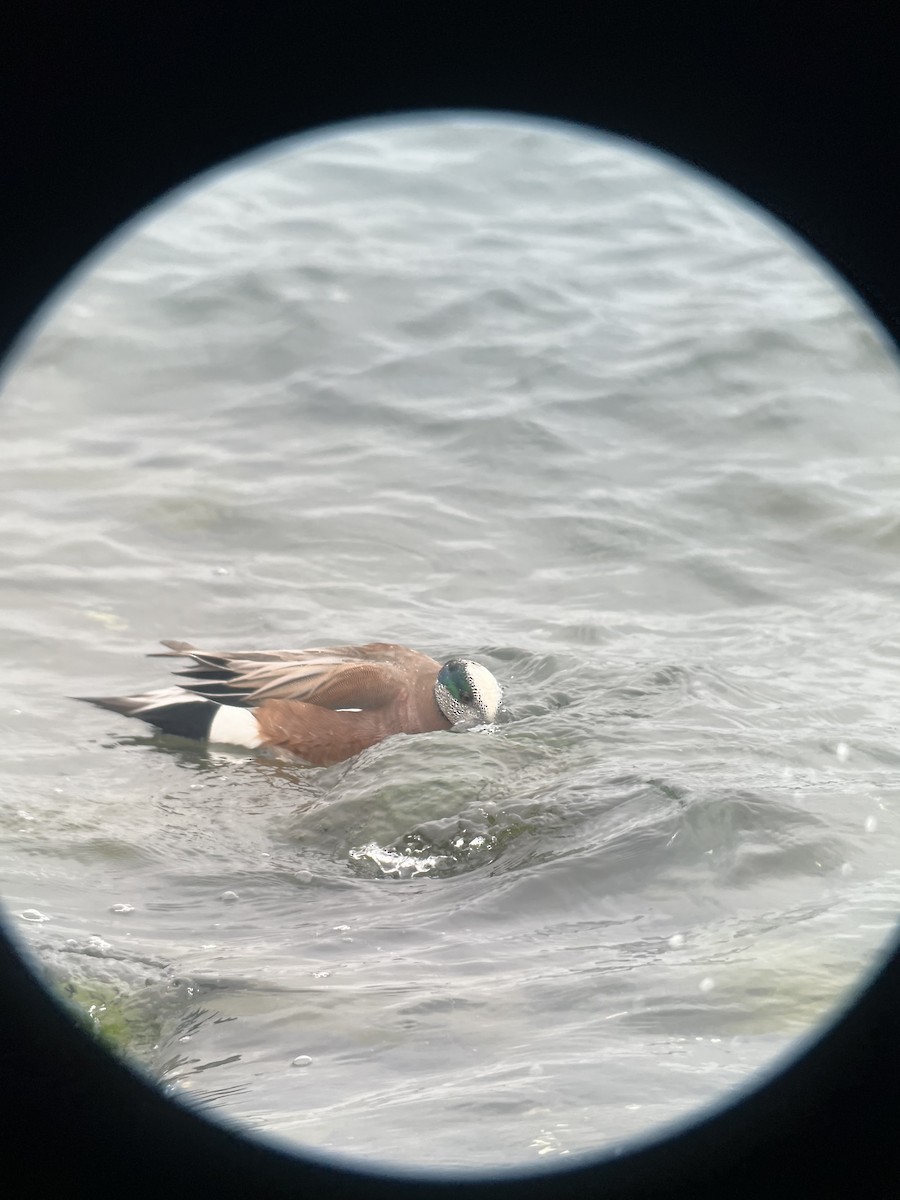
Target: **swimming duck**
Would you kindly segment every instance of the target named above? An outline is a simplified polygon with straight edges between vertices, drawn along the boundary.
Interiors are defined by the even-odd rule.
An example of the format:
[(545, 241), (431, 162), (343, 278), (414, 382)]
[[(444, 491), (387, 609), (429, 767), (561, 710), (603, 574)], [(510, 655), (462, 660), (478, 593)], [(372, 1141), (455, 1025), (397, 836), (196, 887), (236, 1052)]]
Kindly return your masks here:
[(194, 739), (287, 753), (315, 766), (329, 765), (355, 756), (364, 749), (398, 733), (412, 734), (493, 723), (502, 701), (502, 688), (489, 670), (480, 664), (460, 657), (441, 663), (411, 648), (384, 643), (291, 651), (206, 652), (182, 641), (162, 641), (167, 650), (149, 657), (189, 657), (191, 665), (175, 673), (187, 680), (169, 688), (127, 697), (78, 697), (100, 707), (143, 720), (165, 732)]

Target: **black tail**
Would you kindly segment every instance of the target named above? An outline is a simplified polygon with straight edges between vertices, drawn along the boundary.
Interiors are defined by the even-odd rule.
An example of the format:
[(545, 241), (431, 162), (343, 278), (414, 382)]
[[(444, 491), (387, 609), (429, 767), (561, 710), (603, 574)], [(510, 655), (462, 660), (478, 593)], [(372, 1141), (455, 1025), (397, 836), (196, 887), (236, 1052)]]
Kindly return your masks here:
[(167, 733), (186, 738), (204, 740), (208, 738), (213, 721), (221, 706), (217, 703), (183, 691), (176, 687), (139, 696), (127, 697), (76, 697), (74, 698), (126, 716), (138, 718)]

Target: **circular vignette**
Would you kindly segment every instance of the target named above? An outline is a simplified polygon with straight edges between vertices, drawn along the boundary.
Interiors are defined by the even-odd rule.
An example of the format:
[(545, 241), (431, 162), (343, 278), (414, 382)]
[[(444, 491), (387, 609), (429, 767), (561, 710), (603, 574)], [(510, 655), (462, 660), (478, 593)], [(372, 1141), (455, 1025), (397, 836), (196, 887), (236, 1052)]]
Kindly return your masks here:
[[(381, 11), (357, 18), (350, 36), (344, 13), (289, 19), (262, 3), (251, 18), (196, 3), (183, 15), (159, 5), (115, 28), (95, 13), (63, 15), (50, 33), (24, 18), (12, 81), (23, 86), (7, 113), (5, 159), (12, 185), (5, 199), (7, 266), (0, 335), (4, 351), (41, 302), (88, 252), (143, 206), (202, 170), (272, 139), (347, 118), (438, 107), (514, 110), (595, 125), (667, 150), (747, 193), (804, 236), (851, 282), (896, 338), (900, 308), (900, 253), (884, 235), (900, 194), (900, 168), (874, 134), (892, 91), (880, 74), (894, 26), (819, 13), (812, 45), (798, 4), (731, 18), (694, 5), (694, 23), (679, 13), (646, 24), (646, 13), (566, 16), (556, 5), (510, 21), (491, 8), (476, 21)], [(0, 986), (7, 1030), (0, 1061), (14, 1120), (8, 1128), (7, 1154), (34, 1184), (65, 1181), (68, 1193), (119, 1194), (137, 1178), (150, 1185), (213, 1188), (224, 1194), (294, 1195), (306, 1185), (361, 1197), (463, 1191), (474, 1196), (576, 1195), (601, 1189), (608, 1196), (710, 1196), (846, 1194), (866, 1175), (870, 1193), (888, 1192), (898, 1164), (892, 1144), (898, 1113), (900, 954), (897, 950), (853, 1006), (778, 1075), (680, 1132), (574, 1170), (455, 1182), (358, 1172), (277, 1150), (180, 1109), (95, 1045), (45, 993), (4, 936), (0, 941)]]

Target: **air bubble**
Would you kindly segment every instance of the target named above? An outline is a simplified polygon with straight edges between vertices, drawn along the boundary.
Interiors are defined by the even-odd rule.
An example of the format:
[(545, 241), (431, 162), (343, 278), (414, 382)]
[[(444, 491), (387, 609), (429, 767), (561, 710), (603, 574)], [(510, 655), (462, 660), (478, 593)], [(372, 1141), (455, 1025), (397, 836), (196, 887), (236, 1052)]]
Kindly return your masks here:
[(27, 921), (39, 923), (52, 919), (38, 910), (33, 908), (24, 910), (19, 914), (20, 918)]

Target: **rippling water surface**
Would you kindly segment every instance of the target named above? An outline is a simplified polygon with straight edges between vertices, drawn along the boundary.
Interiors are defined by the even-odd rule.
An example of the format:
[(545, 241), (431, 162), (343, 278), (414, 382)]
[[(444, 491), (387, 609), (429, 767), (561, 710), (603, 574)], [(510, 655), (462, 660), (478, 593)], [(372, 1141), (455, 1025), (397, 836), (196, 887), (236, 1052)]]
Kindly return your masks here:
[[(895, 363), (870, 321), (801, 249), (729, 196), (631, 147), (548, 126), (456, 120), (360, 127), (290, 147), (183, 195), (97, 260), (46, 319), (8, 373), (1, 401), (2, 888), (7, 920), (45, 978), (95, 1027), (177, 1096), (271, 1136), (372, 1162), (455, 1168), (540, 1164), (647, 1133), (739, 1088), (848, 1000), (891, 939), (900, 898), (900, 627), (900, 391)], [(226, 650), (386, 640), (483, 660), (505, 686), (509, 718), (494, 733), (394, 738), (337, 767), (314, 770), (193, 747), (66, 698), (165, 685), (167, 664), (141, 659), (164, 636)]]

